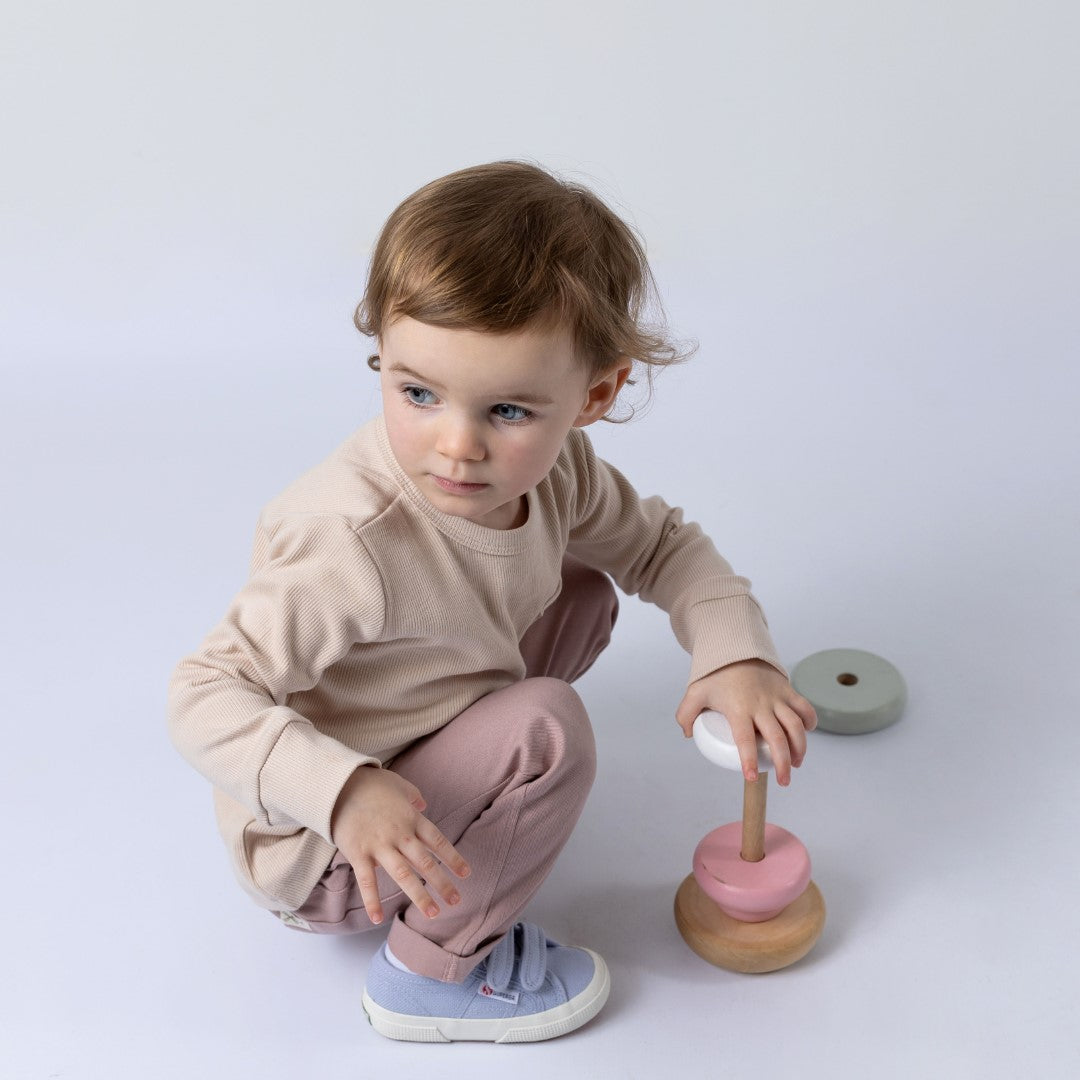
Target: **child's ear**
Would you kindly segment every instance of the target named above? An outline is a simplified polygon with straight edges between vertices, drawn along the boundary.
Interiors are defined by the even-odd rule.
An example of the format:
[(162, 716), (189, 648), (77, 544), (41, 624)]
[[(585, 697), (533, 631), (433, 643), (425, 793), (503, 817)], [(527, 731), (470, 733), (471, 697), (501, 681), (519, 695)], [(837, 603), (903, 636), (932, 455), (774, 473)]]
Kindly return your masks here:
[(599, 420), (609, 412), (632, 370), (632, 363), (627, 357), (621, 357), (609, 371), (595, 380), (587, 391), (584, 407), (573, 424), (574, 427), (585, 427)]

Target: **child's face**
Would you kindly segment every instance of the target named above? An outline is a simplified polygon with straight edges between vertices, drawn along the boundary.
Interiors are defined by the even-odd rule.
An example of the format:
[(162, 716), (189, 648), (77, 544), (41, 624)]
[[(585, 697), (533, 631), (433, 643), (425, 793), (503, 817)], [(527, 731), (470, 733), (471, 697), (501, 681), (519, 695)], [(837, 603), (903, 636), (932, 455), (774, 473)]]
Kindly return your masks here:
[(402, 316), (387, 327), (380, 341), (380, 375), (386, 427), (395, 459), (420, 491), (439, 510), (494, 529), (515, 528), (527, 517), (525, 495), (549, 473), (571, 427), (589, 424), (605, 413), (626, 376), (621, 370), (595, 381), (573, 358), (571, 337), (565, 329), (527, 329), (506, 334), (439, 328)]

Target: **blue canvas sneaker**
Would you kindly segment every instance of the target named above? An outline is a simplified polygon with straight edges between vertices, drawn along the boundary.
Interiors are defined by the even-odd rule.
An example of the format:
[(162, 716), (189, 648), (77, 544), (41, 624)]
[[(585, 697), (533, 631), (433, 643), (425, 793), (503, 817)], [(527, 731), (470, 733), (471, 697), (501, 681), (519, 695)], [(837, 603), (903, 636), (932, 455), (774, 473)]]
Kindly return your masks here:
[(588, 949), (562, 946), (548, 939), (539, 926), (518, 922), (462, 983), (447, 983), (398, 969), (386, 958), (384, 945), (371, 962), (362, 1004), (374, 1029), (388, 1038), (427, 1042), (477, 1040), (503, 1043), (546, 1040), (579, 1028), (600, 1011), (608, 996), (611, 981), (603, 958)]

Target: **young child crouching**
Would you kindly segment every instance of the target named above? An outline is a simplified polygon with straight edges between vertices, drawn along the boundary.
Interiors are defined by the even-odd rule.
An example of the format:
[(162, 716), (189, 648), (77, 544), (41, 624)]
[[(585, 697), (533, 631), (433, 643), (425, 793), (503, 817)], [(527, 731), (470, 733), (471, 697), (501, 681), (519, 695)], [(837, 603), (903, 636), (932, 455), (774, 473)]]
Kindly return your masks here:
[(379, 373), (384, 411), (268, 504), (259, 518), (249, 580), (198, 649), (178, 664), (170, 685), (170, 731), (179, 750), (213, 785), (219, 824), (238, 878), (255, 901), (291, 926), (316, 933), (353, 933), (389, 922), (389, 934), (368, 972), (363, 1004), (376, 1030), (396, 1039), (520, 1041), (550, 1038), (577, 1028), (600, 1010), (609, 992), (608, 970), (597, 953), (557, 944), (518, 917), (544, 880), (580, 815), (594, 775), (595, 751), (588, 715), (572, 686), (608, 644), (618, 607), (612, 583), (663, 608), (692, 659), (689, 686), (675, 716), (686, 735), (702, 709), (723, 711), (731, 721), (748, 779), (756, 775), (755, 734), (766, 738), (782, 785), (803, 759), (814, 709), (788, 685), (756, 600), (701, 530), (657, 497), (642, 498), (617, 470), (596, 457), (585, 429), (610, 413), (635, 361), (657, 367), (683, 357), (640, 319), (651, 273), (632, 231), (591, 192), (523, 162), (501, 162), (458, 171), (421, 188), (395, 209), (379, 236), (356, 323), (379, 347), (369, 362)]

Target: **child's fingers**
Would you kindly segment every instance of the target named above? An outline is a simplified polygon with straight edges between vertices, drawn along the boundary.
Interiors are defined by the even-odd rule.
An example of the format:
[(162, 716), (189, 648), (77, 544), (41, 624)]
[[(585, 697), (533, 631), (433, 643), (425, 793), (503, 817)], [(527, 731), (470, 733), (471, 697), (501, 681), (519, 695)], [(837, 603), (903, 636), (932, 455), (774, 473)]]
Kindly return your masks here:
[(791, 755), (786, 731), (776, 717), (772, 708), (766, 708), (757, 713), (753, 718), (751, 730), (755, 740), (759, 734), (768, 747), (777, 781), (781, 786), (786, 786), (790, 783)]
[(402, 849), (429, 890), (433, 889), (440, 896), (450, 905), (460, 902), (460, 895), (447, 872), (431, 852), (428, 846), (417, 837), (413, 837), (402, 843)]
[(373, 924), (380, 924), (383, 919), (383, 911), (377, 885), (375, 864), (369, 859), (350, 859), (354, 874), (361, 896), (364, 909)]
[(770, 712), (758, 720), (757, 727), (769, 748), (777, 781), (782, 786), (790, 785), (792, 758), (787, 733), (775, 716)]
[(752, 720), (748, 717), (728, 716), (734, 742), (739, 753), (744, 778), (749, 781), (755, 781), (758, 777), (756, 732)]
[(435, 825), (427, 818), (421, 816), (416, 831), (419, 838), (441, 863), (447, 867), (459, 878), (467, 877), (472, 871), (465, 859)]
[(805, 730), (812, 731), (817, 727), (818, 719), (815, 709), (811, 702), (801, 695), (794, 694), (790, 706), (800, 718)]
[(452, 868), (459, 877), (466, 877), (471, 870), (465, 860), (432, 822), (418, 815), (415, 834), (404, 837), (397, 851), (392, 851), (382, 865), (414, 903), (427, 917), (434, 918), (439, 912), (439, 908), (429, 889), (433, 889), (450, 905), (460, 902), (460, 894), (443, 867), (444, 863)]
[(692, 737), (694, 723), (697, 717), (704, 707), (699, 701), (692, 687), (683, 698), (676, 710), (675, 717), (686, 738)]
[(795, 767), (799, 767), (804, 759), (807, 747), (806, 730), (802, 717), (792, 708), (786, 705), (779, 705), (776, 709), (776, 715), (785, 732), (790, 750), (791, 763)]
[(345, 853), (352, 866), (364, 909), (373, 925), (383, 922), (384, 913), (379, 892), (376, 870), (380, 865), (400, 888), (424, 914), (433, 919), (439, 912), (438, 906), (418, 876), (409, 858), (400, 851), (390, 850), (381, 856), (358, 856), (350, 857)]
[(430, 918), (437, 916), (439, 912), (438, 905), (424, 886), (412, 864), (402, 851), (395, 851), (385, 858), (380, 860), (381, 864), (395, 882), (423, 914)]
[(394, 773), (389, 773), (401, 782), (402, 791), (404, 795), (408, 800), (410, 805), (419, 812), (423, 812), (427, 806), (426, 801), (418, 788), (410, 782), (406, 780), (398, 774)]

